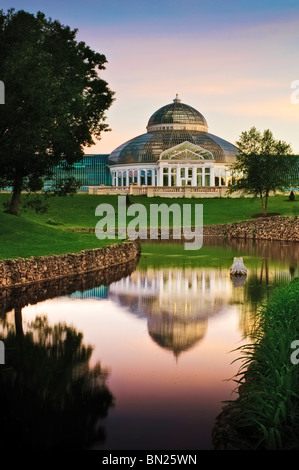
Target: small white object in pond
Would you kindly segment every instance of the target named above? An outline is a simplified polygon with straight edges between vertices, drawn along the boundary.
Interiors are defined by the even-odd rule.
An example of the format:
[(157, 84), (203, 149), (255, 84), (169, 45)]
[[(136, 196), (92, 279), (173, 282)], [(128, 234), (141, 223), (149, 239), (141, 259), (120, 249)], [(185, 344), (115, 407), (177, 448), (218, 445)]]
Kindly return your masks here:
[(234, 257), (234, 260), (232, 265), (230, 269), (230, 273), (233, 275), (247, 275), (247, 269), (244, 264), (243, 259), (242, 257)]

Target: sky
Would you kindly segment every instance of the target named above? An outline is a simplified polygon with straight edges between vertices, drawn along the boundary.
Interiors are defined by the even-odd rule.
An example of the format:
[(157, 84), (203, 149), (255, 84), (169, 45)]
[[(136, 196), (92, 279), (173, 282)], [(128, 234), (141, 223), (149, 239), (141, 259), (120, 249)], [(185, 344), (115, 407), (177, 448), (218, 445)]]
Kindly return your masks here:
[(238, 140), (241, 133), (253, 126), (260, 130), (270, 129), (276, 139), (281, 139), (290, 144), (294, 153), (299, 154), (299, 0), (226, 0), (209, 2), (201, 0), (58, 0), (45, 1), (25, 0), (1, 0), (1, 8), (5, 11), (10, 8), (21, 9), (33, 13), (41, 11), (48, 17), (59, 20), (62, 24), (78, 29), (77, 40), (83, 41), (94, 50), (105, 55), (107, 60), (106, 69), (100, 75), (115, 93), (115, 101), (106, 113), (108, 124), (112, 131), (103, 133), (101, 139), (85, 153), (110, 153), (118, 146), (135, 136), (145, 133), (148, 120), (157, 109), (172, 102), (177, 93), (182, 101), (200, 111), (208, 122), (209, 132), (234, 143)]

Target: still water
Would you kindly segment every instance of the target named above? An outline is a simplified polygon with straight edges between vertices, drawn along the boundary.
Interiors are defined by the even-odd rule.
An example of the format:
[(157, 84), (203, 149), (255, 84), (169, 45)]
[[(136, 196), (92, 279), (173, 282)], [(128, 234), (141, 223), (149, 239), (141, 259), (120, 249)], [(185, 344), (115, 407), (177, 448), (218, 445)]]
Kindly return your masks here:
[[(298, 245), (278, 243), (227, 241), (208, 239), (198, 254), (184, 252), (182, 247), (174, 244), (144, 244), (139, 262), (120, 272), (65, 281), (57, 285), (14, 290), (1, 297), (0, 337), (5, 345), (6, 363), (1, 368), (0, 416), (2, 446), (42, 448), (124, 449), (128, 450), (211, 449), (213, 426), (225, 400), (233, 399), (235, 384), (232, 379), (240, 366), (237, 347), (249, 342), (254, 313), (275, 287), (287, 282), (298, 274)], [(232, 281), (228, 272), (234, 256), (242, 256), (248, 269), (247, 278)]]

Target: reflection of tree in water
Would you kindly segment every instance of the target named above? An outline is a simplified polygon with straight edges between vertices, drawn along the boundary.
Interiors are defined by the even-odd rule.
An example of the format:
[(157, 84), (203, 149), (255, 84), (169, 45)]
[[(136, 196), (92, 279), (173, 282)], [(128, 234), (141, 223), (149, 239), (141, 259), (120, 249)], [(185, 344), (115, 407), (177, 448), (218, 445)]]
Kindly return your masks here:
[(241, 307), (242, 315), (240, 322), (240, 326), (245, 336), (251, 336), (251, 331), (255, 323), (255, 318), (262, 304), (267, 300), (274, 289), (289, 282), (295, 277), (298, 267), (294, 266), (294, 264), (290, 263), (289, 270), (278, 268), (271, 266), (268, 258), (265, 257), (261, 259), (261, 265), (255, 270), (250, 271), (243, 288), (244, 290), (244, 302)]
[(263, 258), (260, 268), (250, 274), (248, 281), (245, 285), (245, 298), (248, 303), (256, 308), (262, 301), (267, 299), (273, 289), (281, 285), (289, 282), (294, 276), (295, 271), (294, 269), (292, 275), (292, 264), (290, 267), (289, 272), (286, 270), (283, 271), (278, 269), (271, 270), (269, 265), (269, 261), (267, 258)]
[(91, 447), (93, 443), (106, 439), (104, 429), (99, 425), (99, 421), (106, 416), (109, 409), (113, 404), (113, 398), (106, 384), (107, 373), (98, 363), (92, 370), (89, 366), (92, 348), (83, 344), (83, 336), (73, 328), (63, 324), (50, 325), (45, 317), (38, 317), (26, 329), (26, 334), (22, 330), (21, 311), (15, 310), (15, 328), (9, 327), (5, 339), (5, 365), (0, 368), (0, 448), (63, 449), (85, 449)]

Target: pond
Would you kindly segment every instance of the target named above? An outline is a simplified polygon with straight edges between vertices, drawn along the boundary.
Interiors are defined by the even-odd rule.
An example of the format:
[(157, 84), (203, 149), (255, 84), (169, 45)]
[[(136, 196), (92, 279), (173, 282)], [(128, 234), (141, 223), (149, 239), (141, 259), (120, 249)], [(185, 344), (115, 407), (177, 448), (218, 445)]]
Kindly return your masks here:
[[(249, 342), (255, 313), (274, 288), (289, 281), (298, 274), (298, 245), (289, 243), (227, 240), (207, 238), (202, 249), (197, 252), (185, 252), (181, 245), (165, 243), (143, 244), (140, 261), (114, 273), (95, 274), (54, 284), (15, 289), (1, 296), (0, 336), (5, 346), (5, 364), (1, 366), (0, 401), (1, 445), (16, 448), (74, 448), (112, 450), (194, 450), (212, 449), (212, 434), (215, 420), (225, 401), (235, 398), (235, 383), (232, 379), (240, 367), (238, 347)], [(231, 280), (229, 272), (234, 256), (242, 256), (248, 271), (247, 278)]]

